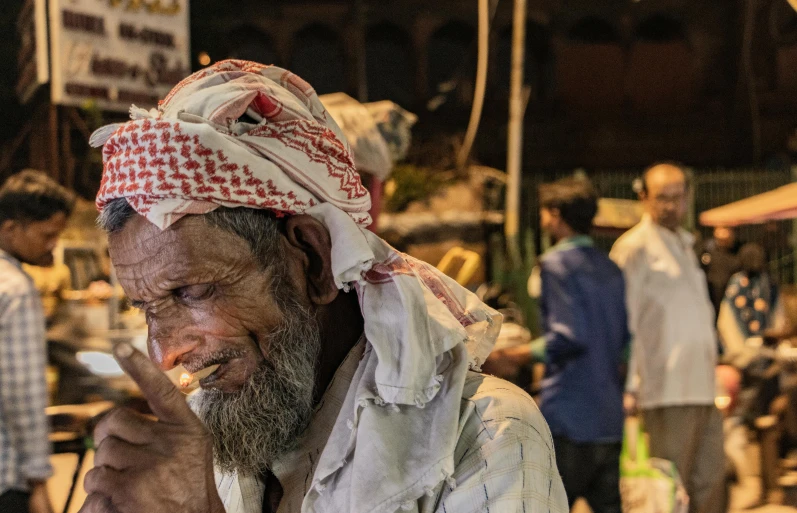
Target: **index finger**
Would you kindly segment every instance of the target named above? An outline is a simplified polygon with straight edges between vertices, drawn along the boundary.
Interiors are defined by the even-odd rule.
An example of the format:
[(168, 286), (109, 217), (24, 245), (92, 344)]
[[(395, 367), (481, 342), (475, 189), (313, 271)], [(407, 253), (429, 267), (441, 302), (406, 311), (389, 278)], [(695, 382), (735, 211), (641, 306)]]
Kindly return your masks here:
[(114, 348), (114, 354), (121, 367), (138, 385), (153, 411), (159, 420), (171, 423), (179, 423), (195, 417), (184, 397), (163, 372), (150, 361), (148, 357), (127, 343), (119, 343)]

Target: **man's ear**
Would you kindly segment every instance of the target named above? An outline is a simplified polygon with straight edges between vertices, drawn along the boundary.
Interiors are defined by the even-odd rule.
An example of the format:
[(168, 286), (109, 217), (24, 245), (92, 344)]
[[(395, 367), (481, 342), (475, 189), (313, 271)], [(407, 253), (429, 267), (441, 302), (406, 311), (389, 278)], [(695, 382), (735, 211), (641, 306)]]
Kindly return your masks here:
[(337, 296), (339, 292), (335, 284), (331, 266), (331, 239), (327, 228), (321, 223), (309, 215), (303, 214), (289, 217), (286, 223), (286, 238), (290, 244), (304, 253), (306, 257), (305, 270), (308, 286), (308, 293), (312, 301), (319, 305), (325, 305), (331, 303)]
[(19, 224), (17, 221), (11, 219), (7, 219), (0, 224), (0, 235), (7, 237), (12, 233)]

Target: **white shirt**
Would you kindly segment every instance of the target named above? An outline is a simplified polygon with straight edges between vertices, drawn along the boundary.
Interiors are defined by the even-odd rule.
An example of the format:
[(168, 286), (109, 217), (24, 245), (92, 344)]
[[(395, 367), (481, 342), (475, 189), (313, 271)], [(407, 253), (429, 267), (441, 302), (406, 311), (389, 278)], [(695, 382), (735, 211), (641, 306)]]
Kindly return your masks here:
[[(444, 435), (456, 440), (454, 454), (455, 470), (448, 479), (438, 479), (438, 484), (399, 506), (372, 503), (391, 484), (378, 463), (381, 459), (392, 459), (386, 453), (398, 454), (403, 468), (398, 469), (410, 483), (420, 481), (428, 471), (412, 453), (434, 438), (435, 422), (406, 433), (407, 426), (417, 425), (410, 417), (421, 411), (431, 418), (439, 418), (448, 403), (433, 400), (421, 410), (404, 406), (398, 411), (371, 403), (365, 407), (394, 421), (372, 426), (381, 432), (369, 434), (368, 426), (341, 422), (348, 409), (347, 403), (367, 362), (362, 357), (365, 344), (360, 343), (352, 351), (337, 371), (297, 448), (276, 462), (273, 470), (284, 490), (278, 513), (316, 512), (321, 513), (343, 513), (351, 511), (441, 513), (512, 512), (567, 513), (568, 505), (556, 464), (551, 436), (543, 417), (530, 397), (515, 386), (493, 377), (468, 371), (461, 398), (454, 413), (459, 418), (457, 430)], [(228, 513), (261, 513), (264, 485), (251, 476), (217, 475), (217, 488)], [(324, 490), (316, 486), (318, 466), (323, 454), (340, 450), (335, 442), (356, 435), (355, 453), (360, 453), (360, 459), (353, 456), (342, 462), (338, 476), (328, 481)], [(384, 479), (375, 478), (376, 487), (362, 489), (349, 476), (357, 474), (359, 465), (365, 465), (364, 472), (382, 474)], [(384, 445), (384, 440), (396, 440), (391, 444)]]
[(646, 409), (665, 406), (714, 404), (715, 390), (715, 369), (718, 348), (714, 328), (714, 311), (709, 299), (705, 275), (700, 268), (692, 248), (694, 241), (689, 233), (679, 228), (677, 233), (657, 225), (647, 214), (640, 223), (618, 239), (609, 255), (623, 270), (626, 281), (629, 327), (633, 340), (628, 386), (629, 390), (638, 392), (639, 408)]

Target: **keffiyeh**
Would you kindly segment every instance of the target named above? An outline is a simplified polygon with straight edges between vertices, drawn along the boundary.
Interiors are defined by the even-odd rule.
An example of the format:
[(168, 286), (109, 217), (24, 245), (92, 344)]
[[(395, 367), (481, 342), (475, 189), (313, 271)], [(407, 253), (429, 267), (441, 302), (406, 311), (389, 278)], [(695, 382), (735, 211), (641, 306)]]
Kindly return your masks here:
[[(92, 145), (103, 145), (104, 173), (96, 204), (101, 211), (109, 201), (123, 196), (136, 211), (163, 230), (186, 214), (203, 214), (221, 206), (269, 209), (280, 215), (310, 214), (328, 227), (332, 243), (331, 266), (339, 289), (355, 290), (359, 298), (369, 350), (361, 365), (363, 371), (354, 386), (358, 398), (353, 431), (333, 432), (331, 439), (347, 440), (325, 450), (316, 475), (319, 490), (343, 467), (339, 463), (363, 439), (370, 444), (392, 430), (386, 428), (389, 418), (368, 410), (366, 406), (413, 406), (401, 412), (411, 434), (426, 431), (429, 417), (418, 410), (437, 398), (441, 413), (434, 428), (444, 439), (418, 440), (416, 466), (423, 476), (406, 474), (370, 493), (367, 502), (398, 504), (411, 500), (437, 484), (454, 470), (453, 456), (462, 388), (468, 368), (476, 370), (488, 355), (500, 330), (501, 316), (461, 286), (427, 264), (400, 253), (363, 227), (370, 225), (368, 192), (362, 185), (343, 134), (309, 85), (285, 69), (228, 59), (185, 78), (153, 111), (131, 108), (132, 121), (99, 129), (92, 137)], [(387, 473), (402, 466), (402, 449), (383, 455), (381, 461), (368, 461), (367, 451), (355, 453), (352, 465), (370, 470), (351, 475), (352, 482), (369, 483), (382, 467)]]
[(347, 213), (360, 225), (370, 225), (370, 199), (356, 172), (350, 150), (340, 129), (327, 113), (312, 87), (295, 75), (280, 68), (244, 61), (229, 60), (220, 62), (181, 81), (160, 104), (157, 110), (147, 111), (132, 106), (130, 121), (121, 125), (110, 125), (95, 132), (90, 142), (94, 146), (103, 146), (104, 173), (96, 205), (101, 210), (110, 199), (125, 197), (134, 209), (163, 230), (185, 214), (203, 214), (220, 206), (266, 208), (281, 214), (299, 214), (322, 202), (329, 203)]

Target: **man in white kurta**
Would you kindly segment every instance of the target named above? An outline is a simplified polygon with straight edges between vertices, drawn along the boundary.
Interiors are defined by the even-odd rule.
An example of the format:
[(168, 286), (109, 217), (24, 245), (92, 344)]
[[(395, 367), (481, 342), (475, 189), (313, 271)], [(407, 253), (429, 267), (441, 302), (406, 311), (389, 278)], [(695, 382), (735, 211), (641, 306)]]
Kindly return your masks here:
[(610, 256), (623, 270), (626, 280), (628, 317), (633, 340), (626, 399), (630, 409), (639, 409), (650, 438), (651, 455), (674, 461), (690, 495), (690, 512), (724, 511), (724, 466), (721, 416), (715, 405), (715, 370), (718, 348), (713, 324), (714, 316), (704, 274), (700, 268), (693, 250), (694, 239), (681, 225), (685, 214), (688, 189), (684, 172), (676, 164), (658, 164), (648, 169), (643, 178), (645, 184), (641, 197), (646, 209), (644, 219), (615, 242)]

